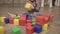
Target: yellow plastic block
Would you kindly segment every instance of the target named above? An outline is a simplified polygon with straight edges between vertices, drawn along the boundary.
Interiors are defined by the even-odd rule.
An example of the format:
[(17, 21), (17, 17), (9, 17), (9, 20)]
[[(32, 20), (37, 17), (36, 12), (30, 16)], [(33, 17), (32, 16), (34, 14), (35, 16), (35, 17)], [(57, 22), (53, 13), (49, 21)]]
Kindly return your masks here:
[(43, 32), (44, 31), (48, 30), (48, 23), (44, 24), (42, 27)]
[(1, 16), (0, 18), (0, 23), (1, 21)]
[(15, 26), (19, 25), (19, 19), (14, 19), (14, 24)]
[(5, 17), (0, 17), (0, 22), (4, 23), (4, 18), (7, 18)]
[(2, 26), (0, 26), (0, 34), (4, 34), (4, 27)]

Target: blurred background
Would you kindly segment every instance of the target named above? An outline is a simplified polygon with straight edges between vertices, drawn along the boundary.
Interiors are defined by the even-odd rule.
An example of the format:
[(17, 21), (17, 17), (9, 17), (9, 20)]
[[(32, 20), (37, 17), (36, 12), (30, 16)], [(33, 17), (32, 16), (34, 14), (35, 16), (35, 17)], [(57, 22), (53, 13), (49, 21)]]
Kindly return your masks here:
[[(54, 16), (50, 23), (49, 30), (41, 34), (60, 34), (60, 0), (59, 1), (59, 6), (53, 5), (55, 6), (49, 7), (49, 0), (45, 0), (44, 5), (44, 7), (41, 7), (42, 1), (43, 0), (37, 0), (39, 1), (40, 9), (39, 13), (43, 14), (47, 13), (45, 14), (50, 14)], [(26, 2), (26, 0), (0, 0), (0, 16), (4, 16), (9, 17), (8, 12), (12, 13), (13, 14), (22, 14), (22, 12), (26, 12), (26, 9), (25, 11), (24, 6)], [(15, 26), (11, 25), (7, 25), (9, 26), (5, 25), (6, 33), (6, 34), (10, 34), (10, 32), (9, 32), (12, 26), (13, 27)], [(57, 3), (54, 3), (54, 1), (54, 0), (51, 1), (53, 4), (57, 4)], [(24, 27), (20, 28), (23, 30)], [(22, 31), (22, 34), (25, 34), (25, 32), (23, 33)], [(57, 2), (58, 2), (58, 0), (56, 1)], [(7, 26), (7, 27), (6, 28), (6, 26)], [(52, 2), (52, 1), (53, 1), (53, 2)]]

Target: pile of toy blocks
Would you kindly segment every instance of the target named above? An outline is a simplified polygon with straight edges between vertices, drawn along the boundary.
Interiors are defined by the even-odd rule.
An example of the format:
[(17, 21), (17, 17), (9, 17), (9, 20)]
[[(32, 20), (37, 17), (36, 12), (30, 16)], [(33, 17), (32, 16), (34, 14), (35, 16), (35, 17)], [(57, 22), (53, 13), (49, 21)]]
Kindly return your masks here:
[[(10, 18), (7, 18), (7, 17), (0, 17), (0, 22), (3, 23), (5, 22), (6, 24), (9, 23), (9, 24), (14, 24), (15, 26), (26, 26), (26, 34), (33, 34), (34, 32), (39, 33), (48, 29), (49, 21), (50, 21), (50, 19), (51, 18), (49, 14), (36, 14), (36, 16), (34, 18), (30, 18), (28, 17), (28, 13), (23, 13), (22, 15), (19, 16), (15, 16), (14, 18), (10, 17)], [(20, 31), (19, 31), (19, 28), (12, 29), (12, 34), (21, 34), (19, 33)], [(3, 29), (3, 27), (0, 27), (0, 29), (4, 32), (2, 29)], [(18, 32), (16, 33), (17, 30)], [(1, 32), (1, 31), (0, 31)], [(15, 32), (15, 33), (14, 33)]]

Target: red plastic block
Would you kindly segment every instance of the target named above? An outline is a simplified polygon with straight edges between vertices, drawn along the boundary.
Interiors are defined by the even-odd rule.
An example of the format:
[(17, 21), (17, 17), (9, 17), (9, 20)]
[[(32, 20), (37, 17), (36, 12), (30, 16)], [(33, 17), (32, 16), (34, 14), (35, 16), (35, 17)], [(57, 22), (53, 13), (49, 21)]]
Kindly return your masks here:
[(26, 34), (33, 34), (34, 30), (34, 27), (33, 26), (29, 26), (27, 27), (26, 28)]
[(44, 20), (45, 18), (45, 23), (48, 23), (50, 20), (50, 15), (48, 14), (43, 14)]
[(25, 17), (26, 19), (26, 15), (22, 15), (19, 17), (24, 18)]
[(10, 18), (9, 21), (10, 24), (14, 24), (14, 18)]
[(33, 24), (32, 23), (28, 23), (27, 22), (26, 27), (29, 26), (33, 26)]
[(43, 25), (44, 23), (44, 18), (41, 16), (36, 16), (36, 24), (39, 25)]
[(22, 26), (26, 25), (26, 17), (25, 16), (21, 16), (19, 20), (19, 25)]
[(40, 20), (44, 17), (40, 16), (36, 16), (36, 21), (42, 21)]
[(32, 20), (27, 20), (27, 23), (32, 23)]

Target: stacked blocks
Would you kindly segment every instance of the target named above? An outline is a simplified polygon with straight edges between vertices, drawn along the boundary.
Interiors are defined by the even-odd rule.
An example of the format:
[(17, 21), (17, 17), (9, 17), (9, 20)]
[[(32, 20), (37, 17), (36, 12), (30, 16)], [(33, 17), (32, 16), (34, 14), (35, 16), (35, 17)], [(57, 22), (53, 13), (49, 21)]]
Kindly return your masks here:
[(5, 22), (6, 24), (9, 23), (9, 18), (5, 18)]
[(24, 15), (22, 15), (19, 20), (19, 25), (22, 26), (26, 25), (26, 16)]
[(19, 19), (19, 17), (17, 16), (13, 17), (16, 19)]
[(1, 16), (0, 18), (0, 23), (1, 21)]
[(44, 18), (41, 16), (36, 16), (36, 24), (39, 25), (43, 25), (44, 23)]
[(50, 15), (47, 14), (43, 14), (43, 16), (45, 20), (46, 23), (50, 21)]
[(21, 32), (19, 28), (13, 28), (12, 30), (12, 34), (21, 34)]
[[(51, 17), (49, 16), (51, 15), (45, 14), (41, 15), (43, 14), (36, 14), (36, 17), (35, 15), (33, 19), (33, 17), (29, 17), (27, 13), (23, 13), (19, 18), (17, 15), (13, 18), (0, 17), (0, 22), (5, 22), (7, 25), (7, 23), (14, 24), (16, 26), (20, 25), (21, 26), (26, 26), (26, 34), (33, 34), (33, 32), (40, 33), (40, 32), (48, 30), (48, 23), (49, 25), (48, 21), (49, 22)], [(18, 28), (13, 28), (12, 30), (12, 34), (21, 34), (20, 31), (20, 29)], [(4, 30), (2, 26), (0, 26), (0, 33), (3, 34), (4, 34)]]
[(32, 20), (32, 24), (35, 25), (36, 25), (36, 19), (34, 17)]
[(32, 20), (32, 17), (30, 17), (26, 20)]
[(22, 14), (26, 16), (26, 19), (28, 19), (28, 15), (30, 15), (26, 12)]
[(50, 15), (48, 14), (43, 14), (44, 19), (44, 23), (42, 27), (43, 32), (44, 31), (48, 30), (48, 24), (50, 23), (48, 23), (50, 20)]
[(14, 19), (14, 25), (18, 26), (19, 24), (19, 19)]
[(7, 17), (0, 17), (0, 22), (2, 23), (6, 22), (3, 20)]
[(26, 34), (33, 34), (34, 30), (34, 27), (32, 26), (27, 26), (26, 29)]
[(10, 18), (9, 21), (10, 24), (14, 24), (14, 18)]
[(38, 14), (40, 13), (36, 14), (36, 16), (42, 16), (42, 14)]
[(44, 31), (48, 30), (48, 23), (44, 24), (42, 27), (43, 32)]
[(0, 34), (4, 34), (4, 27), (2, 26), (0, 26)]
[(33, 26), (33, 24), (31, 23), (27, 23), (26, 26)]
[(31, 20), (27, 20), (27, 23), (32, 23), (32, 21)]
[(32, 23), (32, 18), (28, 18), (27, 21), (27, 23)]
[(19, 17), (17, 13), (16, 16), (14, 16), (15, 19), (19, 19), (20, 17), (20, 15)]
[(34, 28), (34, 32), (38, 33), (42, 32), (42, 26), (38, 25), (35, 25)]

